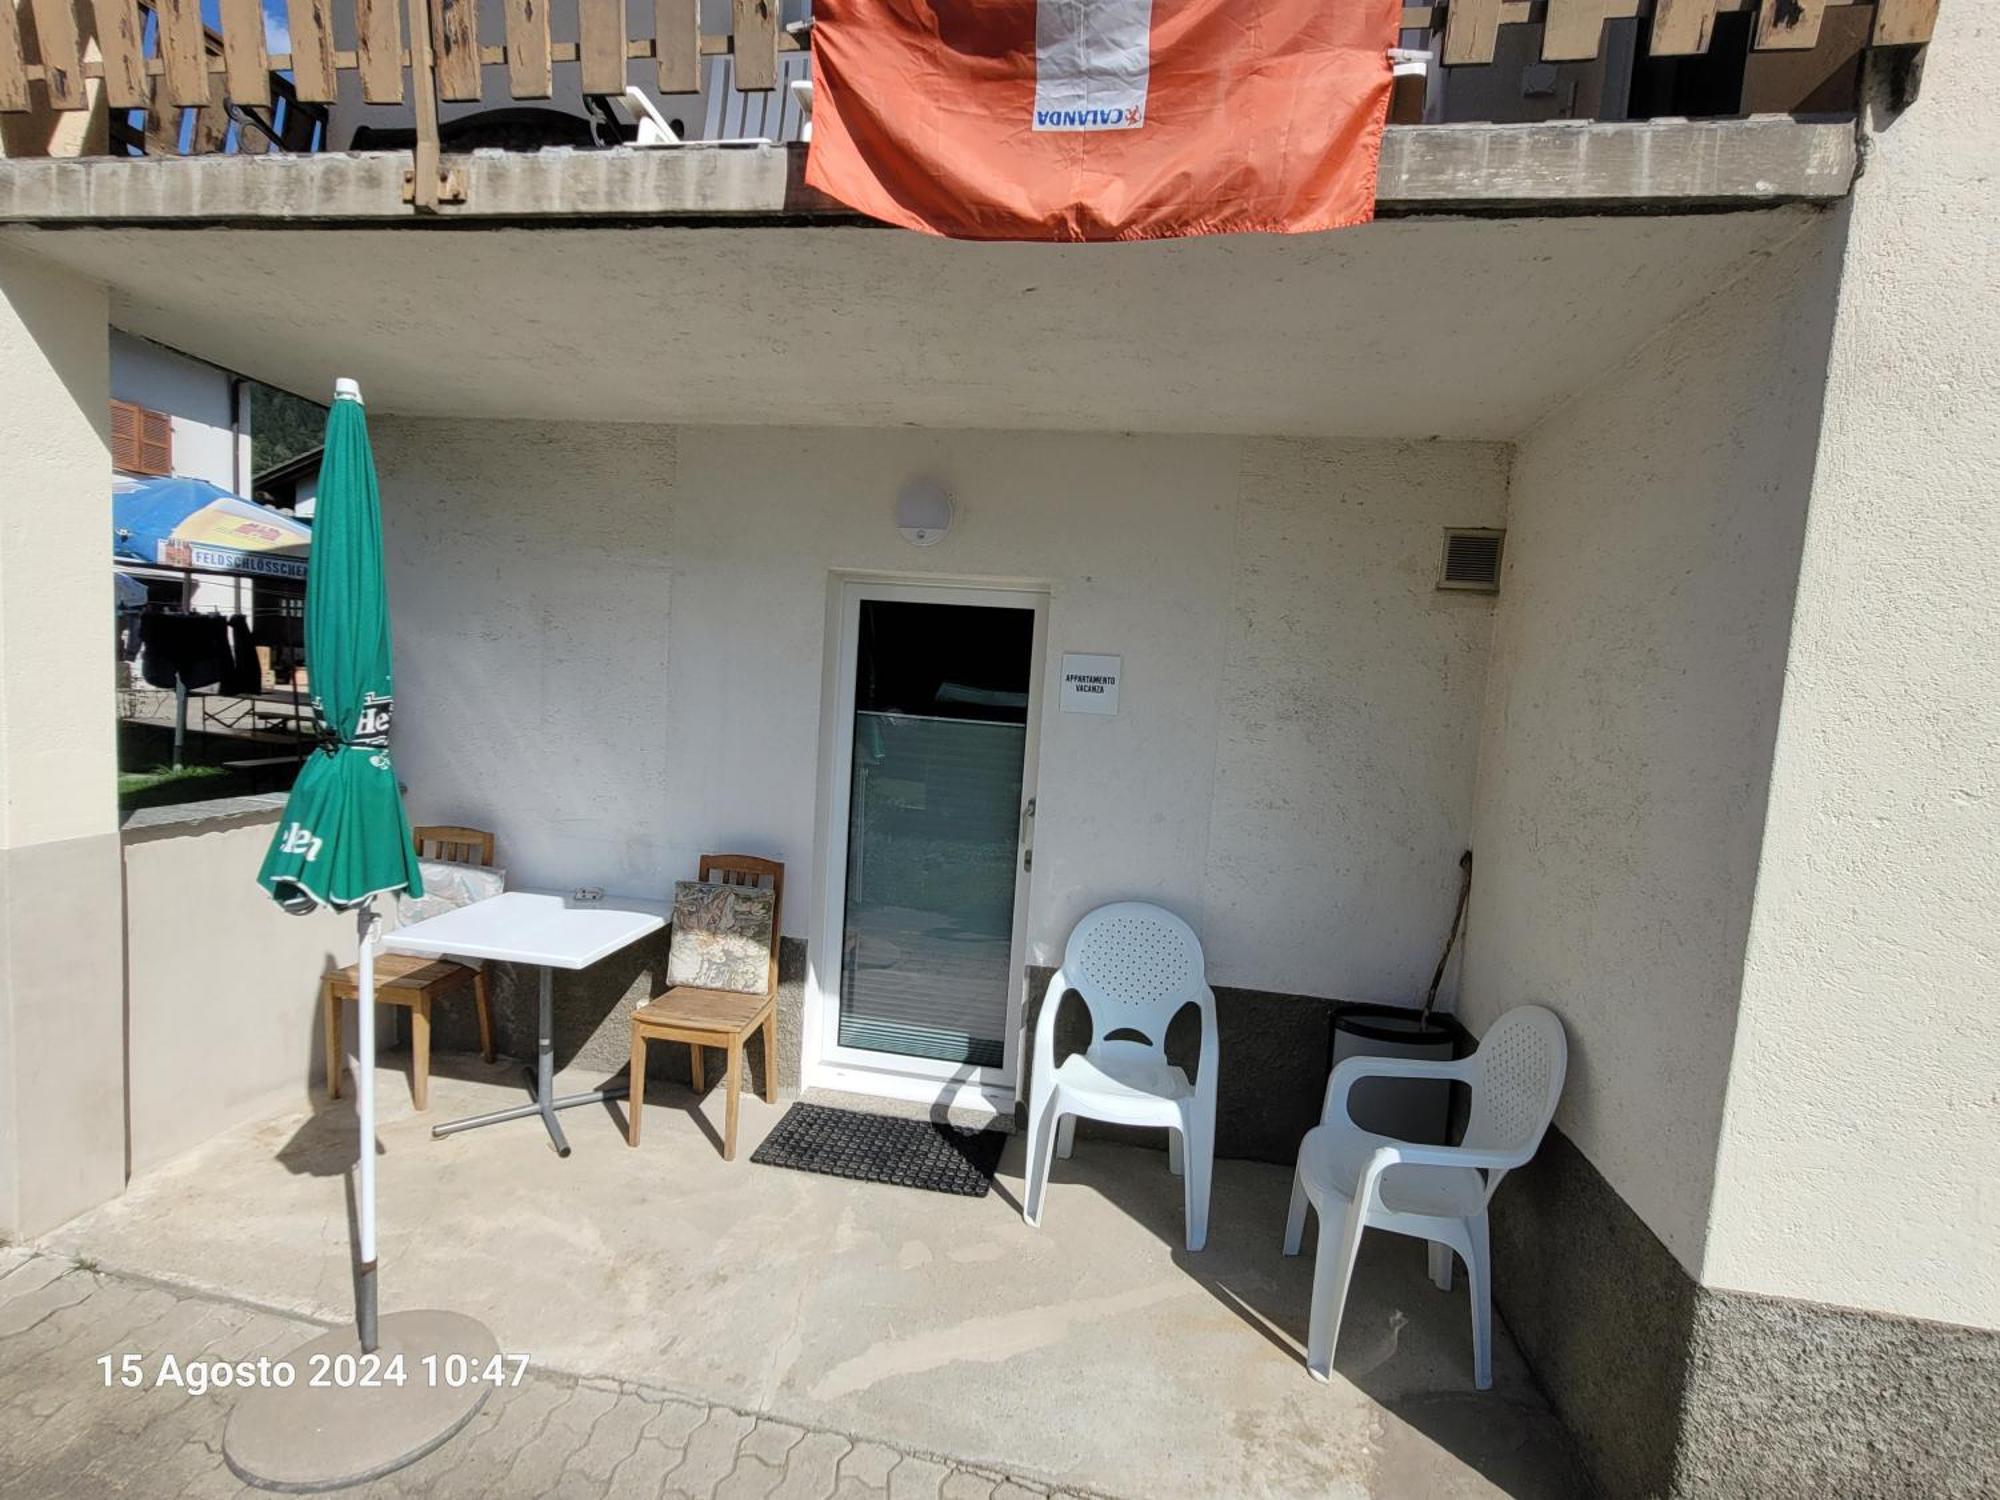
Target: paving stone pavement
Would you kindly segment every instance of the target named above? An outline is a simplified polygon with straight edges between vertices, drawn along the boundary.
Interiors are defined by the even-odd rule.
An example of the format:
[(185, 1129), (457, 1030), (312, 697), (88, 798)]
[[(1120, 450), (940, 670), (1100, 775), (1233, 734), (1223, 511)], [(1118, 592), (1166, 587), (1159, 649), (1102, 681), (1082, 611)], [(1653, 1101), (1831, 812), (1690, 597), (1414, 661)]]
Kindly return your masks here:
[[(129, 1278), (18, 1248), (0, 1248), (0, 1496), (20, 1500), (82, 1495), (210, 1498), (256, 1495), (227, 1469), (220, 1444), (232, 1392), (194, 1394), (178, 1383), (159, 1383), (162, 1359), (232, 1361), (284, 1354), (322, 1330), (303, 1320)], [(1077, 1495), (1015, 1476), (619, 1381), (531, 1370), (519, 1385), (497, 1388), (468, 1427), (435, 1453), (390, 1477), (340, 1493), (375, 1500), (509, 1500), (513, 1497), (630, 1497), (634, 1500), (1016, 1500)], [(100, 1357), (139, 1354), (145, 1382), (137, 1389), (108, 1386)]]

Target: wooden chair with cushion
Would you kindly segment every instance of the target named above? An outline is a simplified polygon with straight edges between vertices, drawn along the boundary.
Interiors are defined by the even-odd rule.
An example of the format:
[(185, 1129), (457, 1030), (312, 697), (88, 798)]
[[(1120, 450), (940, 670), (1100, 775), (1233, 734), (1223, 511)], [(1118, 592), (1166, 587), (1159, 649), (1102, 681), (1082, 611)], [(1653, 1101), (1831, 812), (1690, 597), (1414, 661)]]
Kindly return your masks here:
[[(675, 923), (667, 989), (635, 1009), (632, 1020), (628, 1144), (639, 1145), (648, 1041), (689, 1043), (693, 1086), (698, 1095), (705, 1089), (704, 1046), (725, 1050), (727, 1094), (723, 1159), (734, 1159), (745, 1040), (761, 1029), (765, 1071), (764, 1099), (776, 1103), (777, 1054), (775, 1008), (779, 967), (783, 863), (744, 855), (708, 854), (699, 861), (698, 884), (677, 887)], [(769, 881), (768, 948), (759, 977), (753, 955), (745, 952), (746, 933), (734, 927), (734, 912), (715, 921), (696, 914), (715, 910), (700, 887), (716, 885), (760, 892)], [(735, 946), (735, 953), (703, 954), (704, 940)], [(750, 916), (760, 929), (763, 921), (761, 901)]]
[[(445, 959), (377, 952), (375, 967), (377, 1004), (406, 1007), (411, 1013), (412, 1070), (411, 1084), (414, 1107), (419, 1111), (426, 1110), (432, 1005), (439, 998), (471, 982), (484, 1061), (495, 1061), (487, 977), (483, 970)], [(488, 831), (454, 826), (420, 826), (412, 830), (418, 857), (491, 867), (494, 857), (495, 836)], [(359, 997), (359, 966), (349, 966), (324, 976), (321, 995), (326, 1039), (327, 1097), (338, 1098), (344, 1062), (341, 1020), (343, 1001)]]

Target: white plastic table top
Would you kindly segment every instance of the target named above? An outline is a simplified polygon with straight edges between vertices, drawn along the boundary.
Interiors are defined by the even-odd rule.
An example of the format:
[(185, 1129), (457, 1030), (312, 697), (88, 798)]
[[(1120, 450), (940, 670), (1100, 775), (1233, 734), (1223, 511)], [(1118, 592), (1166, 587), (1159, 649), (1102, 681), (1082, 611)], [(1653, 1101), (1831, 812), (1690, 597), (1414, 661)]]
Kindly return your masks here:
[(613, 896), (583, 903), (557, 891), (513, 890), (398, 929), (383, 936), (382, 945), (386, 950), (423, 956), (459, 956), (566, 969), (581, 969), (666, 926), (670, 907), (664, 902)]

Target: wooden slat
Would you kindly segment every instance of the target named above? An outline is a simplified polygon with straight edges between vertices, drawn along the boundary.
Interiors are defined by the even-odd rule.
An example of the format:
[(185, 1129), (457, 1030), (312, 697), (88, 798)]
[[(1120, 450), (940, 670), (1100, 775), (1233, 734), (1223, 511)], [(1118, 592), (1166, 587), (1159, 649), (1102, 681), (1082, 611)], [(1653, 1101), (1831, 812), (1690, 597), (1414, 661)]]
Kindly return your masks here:
[(578, 0), (581, 74), (581, 89), (586, 94), (622, 94), (626, 84), (626, 34), (624, 0)]
[(682, 986), (673, 988), (646, 1002), (641, 1015), (641, 1024), (654, 1034), (679, 1030), (704, 1034), (726, 1034), (739, 1030), (755, 1021), (770, 1002), (766, 997), (729, 991), (708, 990)]
[(1603, 40), (1605, 22), (1611, 19), (1638, 16), (1642, 9), (1642, 0), (1548, 0), (1541, 57), (1546, 61), (1590, 60), (1598, 56)]
[(1828, 0), (1760, 0), (1755, 30), (1754, 46), (1760, 50), (1810, 50), (1818, 44), (1823, 12)]
[(400, 103), (403, 98), (403, 56), (401, 26), (401, 10), (398, 0), (355, 0), (357, 47), (356, 65), (360, 78), (363, 100), (369, 103)]
[(551, 97), (552, 75), (550, 55), (550, 31), (546, 0), (506, 0), (505, 12), (506, 50), (510, 93), (514, 99), (538, 99)]
[(1429, 31), (1432, 27), (1437, 7), (1427, 5), (1403, 6), (1399, 26), (1399, 30)]
[(412, 89), (416, 131), (411, 181), (411, 203), (417, 211), (436, 210), (441, 196), (440, 138), (432, 45), (432, 0), (412, 0), (410, 19)]
[(188, 151), (188, 155), (208, 155), (220, 151), (225, 144), (231, 121), (220, 101), (201, 108), (197, 111)]
[(1939, 8), (1939, 0), (1877, 0), (1872, 38), (1873, 44), (1879, 46), (1927, 44), (1931, 38)]
[(1819, 45), (1810, 52), (1791, 50), (1751, 51), (1744, 60), (1738, 111), (1744, 114), (1851, 114), (1856, 107), (1863, 61), (1873, 21), (1872, 8), (1865, 5), (1835, 5), (1826, 10)]
[(239, 105), (268, 107), (271, 99), (270, 72), (261, 0), (219, 0), (223, 35), (223, 49), (226, 67), (226, 97)]
[(0, 112), (19, 112), (29, 109), (28, 81), (16, 13), (13, 4), (0, 0)]
[(1716, 0), (1655, 0), (1649, 52), (1655, 56), (1684, 56), (1705, 53), (1709, 45), (1717, 12), (1723, 8)]
[(777, 45), (779, 21), (777, 0), (733, 0), (734, 86), (738, 91), (771, 90), (778, 84)]
[(330, 0), (286, 0), (291, 40), (291, 68), (295, 90), (302, 101), (321, 103), (332, 102), (336, 96), (335, 64), (333, 54)]
[(656, 0), (655, 9), (659, 91), (664, 94), (699, 93), (701, 81), (701, 44), (699, 0)]
[(478, 0), (431, 0), (435, 27), (433, 40), (439, 98), (450, 101), (477, 101), (482, 97), (477, 22)]
[(33, 0), (32, 9), (42, 65), (42, 76), (50, 105), (58, 110), (83, 109), (88, 102), (75, 17), (68, 0)]
[(1447, 66), (1489, 63), (1493, 60), (1500, 18), (1501, 0), (1453, 0), (1448, 9), (1441, 61)]
[(166, 102), (164, 84), (155, 78), (152, 83), (154, 98), (149, 104), (145, 121), (144, 140), (145, 153), (149, 156), (169, 156), (178, 154), (181, 119), (181, 109)]
[[(108, 105), (120, 109), (145, 107), (149, 99), (143, 38), (143, 26), (135, 0), (92, 0)], [(0, 18), (0, 31), (11, 17), (12, 6), (0, 0), (0, 11), (8, 12), (8, 18)]]
[(206, 105), (210, 97), (205, 28), (198, 0), (155, 0), (154, 9), (156, 20), (159, 50), (165, 65), (164, 82), (168, 99), (173, 103), (185, 106)]

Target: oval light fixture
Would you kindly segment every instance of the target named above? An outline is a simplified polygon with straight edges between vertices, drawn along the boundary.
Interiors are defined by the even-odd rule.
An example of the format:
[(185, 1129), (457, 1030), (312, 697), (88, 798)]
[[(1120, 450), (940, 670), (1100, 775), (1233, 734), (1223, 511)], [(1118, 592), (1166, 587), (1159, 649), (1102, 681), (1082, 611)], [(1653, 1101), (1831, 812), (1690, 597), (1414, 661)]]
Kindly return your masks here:
[(943, 485), (931, 479), (914, 479), (904, 485), (898, 495), (896, 506), (896, 525), (902, 537), (911, 544), (922, 547), (933, 546), (944, 538), (952, 523), (954, 512), (953, 501)]

